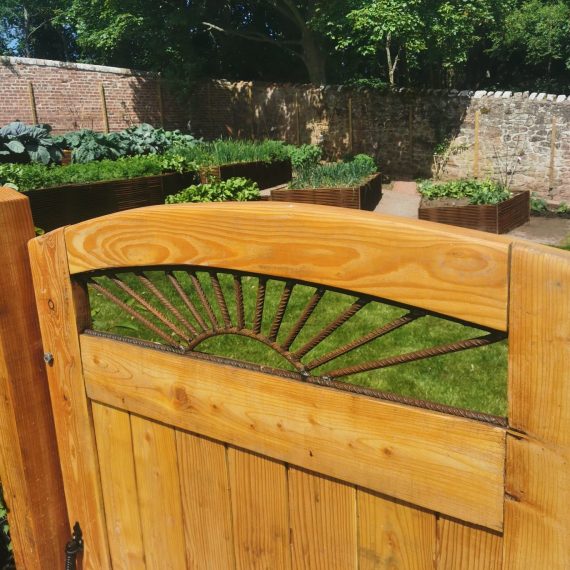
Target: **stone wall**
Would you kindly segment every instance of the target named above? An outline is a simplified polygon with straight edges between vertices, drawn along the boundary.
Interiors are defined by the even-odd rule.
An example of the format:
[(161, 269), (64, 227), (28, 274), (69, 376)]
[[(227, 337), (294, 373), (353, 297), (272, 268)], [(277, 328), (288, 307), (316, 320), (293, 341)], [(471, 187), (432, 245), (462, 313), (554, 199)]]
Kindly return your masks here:
[(443, 178), (476, 177), (510, 178), (513, 188), (528, 189), (554, 202), (570, 201), (570, 97), (533, 93), (445, 91), (438, 90), (386, 92), (330, 86), (280, 85), (258, 83), (213, 81), (196, 86), (190, 105), (191, 128), (193, 133), (208, 139), (225, 136), (283, 139), (293, 143), (320, 143), (330, 158), (362, 152), (374, 155), (385, 173), (393, 177), (417, 178), (430, 176), (434, 168), (434, 153), (446, 148), (451, 151), (444, 167)]
[(167, 128), (186, 128), (187, 119), (183, 108), (161, 83), (158, 75), (119, 68), (12, 57), (0, 57), (0, 126), (18, 119), (28, 123), (34, 123), (34, 107), (38, 122), (51, 124), (55, 133), (60, 133), (81, 128), (87, 128), (102, 132), (106, 130), (105, 109), (109, 130), (114, 131), (123, 129), (131, 125), (146, 122), (158, 127), (162, 124)]

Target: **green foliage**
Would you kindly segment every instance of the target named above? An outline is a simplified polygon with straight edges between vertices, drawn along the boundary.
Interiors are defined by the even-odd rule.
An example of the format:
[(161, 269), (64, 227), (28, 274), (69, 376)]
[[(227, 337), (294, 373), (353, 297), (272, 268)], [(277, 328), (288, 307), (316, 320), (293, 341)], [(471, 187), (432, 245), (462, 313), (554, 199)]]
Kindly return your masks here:
[(175, 150), (177, 154), (202, 166), (214, 166), (244, 162), (271, 162), (289, 159), (289, 151), (287, 145), (279, 141), (268, 140), (264, 141), (232, 140), (219, 139), (215, 141), (192, 146), (177, 146)]
[(464, 179), (441, 183), (435, 183), (429, 180), (420, 182), (418, 186), (418, 190), (423, 197), (429, 200), (446, 199), (461, 199), (465, 198), (469, 199), (469, 204), (477, 205), (490, 204), (497, 204), (510, 198), (511, 194), (505, 187), (491, 180), (482, 180)]
[(365, 155), (357, 155), (352, 161), (323, 164), (297, 172), (295, 177), (288, 186), (293, 189), (316, 188), (353, 187), (359, 185), (368, 177), (375, 173), (377, 169), (373, 159)]
[(548, 212), (548, 206), (546, 200), (538, 196), (534, 193), (532, 193), (530, 199), (530, 209), (532, 213), (538, 214), (542, 214)]
[(206, 184), (193, 185), (176, 194), (167, 197), (165, 203), (170, 204), (197, 202), (247, 201), (256, 200), (260, 199), (260, 191), (257, 183), (242, 177), (236, 177), (223, 181), (218, 181)]
[(305, 144), (298, 147), (293, 145), (287, 146), (293, 169), (297, 171), (316, 166), (322, 158), (322, 152), (321, 148), (315, 145)]
[(0, 128), (0, 162), (34, 162), (46, 165), (52, 163), (60, 162), (62, 157), (62, 151), (51, 136), (51, 126), (44, 124), (30, 125), (17, 121)]
[(63, 148), (72, 151), (72, 158), (73, 162), (82, 164), (95, 161), (106, 160), (104, 159), (112, 160), (121, 156), (121, 153), (117, 147), (116, 143), (107, 135), (95, 132), (88, 129), (82, 129), (80, 130), (68, 133), (57, 138)]
[[(84, 164), (73, 164), (65, 166), (47, 166), (33, 164), (23, 165), (0, 165), (0, 184), (8, 183), (21, 191), (33, 190), (68, 184), (76, 184), (107, 180), (126, 179), (144, 176), (158, 175), (167, 170), (171, 170), (172, 161), (169, 155), (158, 156), (154, 155), (123, 158), (114, 161), (106, 160)], [(194, 170), (190, 164), (189, 171)]]
[(558, 214), (564, 214), (562, 215), (570, 214), (570, 206), (567, 202), (563, 202), (558, 205), (558, 206), (555, 211)]
[(10, 539), (9, 528), (7, 520), (8, 510), (4, 500), (3, 490), (0, 484), (0, 531), (4, 536), (0, 539), (0, 543), (5, 544), (9, 554), (11, 554), (13, 550), (12, 543)]
[(184, 134), (178, 130), (172, 131), (166, 131), (161, 128), (157, 129), (147, 123), (143, 123), (118, 132), (104, 134), (85, 129), (65, 134), (57, 139), (63, 148), (72, 150), (74, 163), (84, 163), (107, 159), (113, 159), (126, 156), (133, 156), (151, 154), (162, 154), (175, 147), (182, 146), (194, 146), (199, 142), (193, 136)]

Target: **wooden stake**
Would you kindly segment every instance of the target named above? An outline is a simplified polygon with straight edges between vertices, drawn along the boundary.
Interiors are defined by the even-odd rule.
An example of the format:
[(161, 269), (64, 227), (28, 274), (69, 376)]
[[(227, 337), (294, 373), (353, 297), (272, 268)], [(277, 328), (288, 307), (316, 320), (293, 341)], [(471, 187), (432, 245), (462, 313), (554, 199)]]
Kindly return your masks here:
[(157, 91), (159, 108), (160, 124), (161, 127), (164, 128), (164, 106), (163, 101), (162, 86), (161, 79), (159, 76), (157, 83)]
[(300, 106), (298, 97), (298, 93), (296, 90), (295, 95), (295, 103), (296, 125), (296, 143), (298, 146), (301, 144), (300, 129)]
[(481, 111), (476, 109), (475, 114), (474, 141), (473, 167), (473, 174), (474, 178), (479, 178), (480, 173), (479, 156), (479, 147), (480, 125), (480, 121)]
[(28, 84), (30, 106), (32, 117), (33, 124), (37, 124), (39, 123), (38, 118), (36, 104), (34, 89), (33, 84), (31, 81)]
[(549, 187), (550, 191), (554, 186), (555, 178), (555, 165), (556, 147), (557, 129), (556, 118), (552, 116), (551, 142), (550, 151), (549, 176)]
[(348, 141), (349, 153), (353, 153), (353, 128), (352, 105), (352, 97), (349, 97), (348, 102)]
[(253, 96), (253, 83), (250, 83), (248, 92), (249, 98), (249, 102), (251, 113), (251, 139), (255, 141), (255, 124), (256, 120), (255, 113), (255, 108)]
[(18, 569), (63, 568), (64, 548), (70, 534), (53, 421), (29, 261), (26, 244), (35, 235), (28, 198), (8, 188), (0, 188), (0, 261), (4, 269), (0, 274), (0, 380), (0, 476), (8, 509), (8, 518), (16, 562)]
[(413, 137), (414, 131), (414, 112), (412, 107), (410, 107), (409, 112), (408, 122), (409, 136), (409, 154), (411, 159), (413, 159), (414, 153), (413, 144), (414, 146), (414, 135)]
[(105, 92), (104, 84), (102, 82), (100, 86), (101, 103), (102, 115), (104, 127), (104, 132), (108, 133), (110, 132), (108, 115), (107, 108)]

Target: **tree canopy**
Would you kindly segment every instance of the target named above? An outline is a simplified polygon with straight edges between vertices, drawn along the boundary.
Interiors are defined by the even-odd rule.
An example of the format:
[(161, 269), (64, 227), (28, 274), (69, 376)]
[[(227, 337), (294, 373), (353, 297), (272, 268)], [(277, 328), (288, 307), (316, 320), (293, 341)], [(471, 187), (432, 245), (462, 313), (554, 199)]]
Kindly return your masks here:
[(0, 52), (6, 54), (89, 62), (159, 71), (181, 78), (220, 77), (231, 79), (263, 79), (273, 81), (309, 81), (319, 84), (327, 82), (359, 82), (397, 86), (523, 89), (568, 91), (570, 86), (570, 0), (145, 0), (4, 0), (0, 8)]

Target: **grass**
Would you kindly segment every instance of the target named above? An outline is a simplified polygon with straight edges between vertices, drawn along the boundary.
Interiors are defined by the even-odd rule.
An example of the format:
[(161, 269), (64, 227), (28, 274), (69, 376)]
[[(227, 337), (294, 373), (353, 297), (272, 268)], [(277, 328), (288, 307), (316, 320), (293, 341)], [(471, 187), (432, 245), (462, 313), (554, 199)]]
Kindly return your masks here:
[(289, 187), (293, 189), (314, 188), (342, 188), (359, 186), (366, 178), (376, 172), (376, 168), (372, 159), (366, 156), (364, 160), (355, 159), (349, 162), (342, 162), (322, 164), (300, 170), (296, 173), (295, 178), (290, 182)]
[[(498, 415), (506, 415), (506, 341), (494, 345), (359, 374), (343, 379), (348, 382), (409, 396)], [(481, 335), (481, 331), (431, 316), (427, 316), (316, 369), (314, 374), (325, 374), (332, 369)], [(369, 304), (308, 354), (302, 361), (308, 362), (404, 314), (405, 310), (377, 302)], [(208, 339), (198, 346), (196, 350), (283, 369), (292, 369), (291, 365), (272, 349), (255, 340), (235, 335), (224, 335)], [(118, 308), (99, 293), (91, 289), (90, 295), (94, 329), (159, 342), (158, 336)], [(345, 294), (328, 291), (290, 349), (295, 350), (351, 305), (355, 298)], [(309, 286), (298, 286), (294, 288), (277, 341), (282, 342), (315, 290)], [(269, 280), (267, 288), (262, 332), (268, 334), (284, 286), (282, 282)], [(244, 277), (243, 282), (246, 324), (252, 328), (258, 284), (257, 277)], [(161, 272), (145, 272), (170, 301), (188, 315), (172, 286)], [(127, 296), (106, 278), (97, 278), (117, 295), (163, 330), (168, 331), (153, 315)], [(232, 322), (237, 320), (232, 280), (229, 275), (220, 274), (220, 280)], [(199, 279), (218, 318), (221, 318), (208, 275), (199, 271)], [(190, 280), (184, 272), (175, 272), (186, 292), (192, 290)], [(138, 282), (131, 274), (123, 278), (135, 289)], [(154, 307), (160, 307), (160, 303), (145, 291), (144, 295)]]

